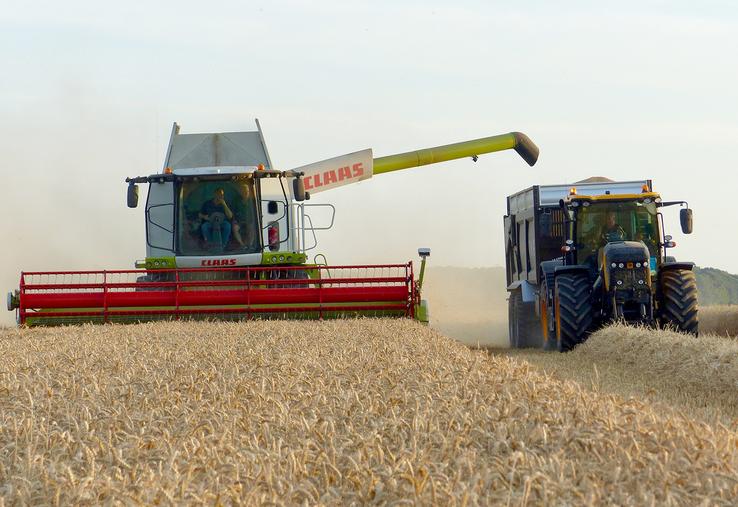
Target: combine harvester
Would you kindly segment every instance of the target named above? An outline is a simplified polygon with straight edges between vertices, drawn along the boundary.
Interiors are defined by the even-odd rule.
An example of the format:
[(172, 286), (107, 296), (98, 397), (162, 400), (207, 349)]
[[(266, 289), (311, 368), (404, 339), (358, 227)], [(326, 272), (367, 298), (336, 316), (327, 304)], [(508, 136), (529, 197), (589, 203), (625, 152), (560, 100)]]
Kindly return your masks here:
[[(139, 184), (149, 184), (145, 209), (146, 259), (136, 262), (136, 270), (44, 272), (22, 272), (19, 289), (8, 294), (8, 310), (16, 310), (18, 323), (27, 326), (166, 320), (185, 318), (237, 320), (255, 318), (294, 318), (313, 319), (358, 316), (393, 316), (428, 321), (428, 306), (420, 296), (428, 249), (419, 249), (422, 261), (417, 281), (412, 263), (387, 265), (327, 266), (319, 253), (309, 263), (308, 252), (317, 246), (315, 231), (331, 228), (336, 209), (330, 204), (308, 204), (309, 195), (369, 179), (374, 175), (462, 158), (513, 149), (531, 166), (535, 164), (539, 149), (523, 134), (517, 132), (373, 159), (371, 148), (286, 171), (274, 169), (258, 122), (256, 131), (206, 134), (179, 134), (179, 126), (174, 123), (162, 173), (128, 179), (128, 207), (138, 206)], [(314, 226), (308, 212), (320, 207), (331, 218), (325, 227)]]

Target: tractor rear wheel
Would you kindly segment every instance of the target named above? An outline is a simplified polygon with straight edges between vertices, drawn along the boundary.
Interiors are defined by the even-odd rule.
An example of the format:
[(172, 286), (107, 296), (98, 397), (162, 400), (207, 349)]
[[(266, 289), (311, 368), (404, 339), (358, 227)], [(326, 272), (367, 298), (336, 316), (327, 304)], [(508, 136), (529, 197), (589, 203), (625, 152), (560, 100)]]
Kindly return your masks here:
[(534, 303), (527, 303), (523, 301), (520, 290), (515, 290), (510, 293), (509, 302), (509, 339), (511, 348), (537, 348), (541, 347), (541, 339), (540, 326), (535, 314), (535, 308)]
[(592, 324), (593, 316), (593, 310), (590, 293), (591, 287), (588, 275), (584, 273), (565, 273), (555, 277), (554, 310), (557, 350), (561, 352), (569, 351), (587, 339)]
[(672, 327), (682, 332), (698, 336), (698, 302), (696, 278), (693, 271), (680, 269), (666, 271), (661, 274), (661, 290), (662, 294), (661, 323), (662, 327)]

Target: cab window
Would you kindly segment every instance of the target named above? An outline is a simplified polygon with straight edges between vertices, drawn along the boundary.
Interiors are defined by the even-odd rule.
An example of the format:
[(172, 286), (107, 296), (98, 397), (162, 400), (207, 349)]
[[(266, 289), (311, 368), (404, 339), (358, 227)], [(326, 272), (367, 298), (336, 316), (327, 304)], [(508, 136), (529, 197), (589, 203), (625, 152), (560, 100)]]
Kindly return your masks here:
[(576, 240), (578, 255), (578, 262), (582, 263), (597, 258), (597, 254), (600, 248), (613, 241), (636, 241), (643, 242), (649, 250), (651, 256), (658, 256), (658, 244), (659, 238), (657, 212), (654, 204), (645, 204), (635, 201), (626, 202), (610, 202), (604, 203), (594, 202), (587, 206), (580, 205), (577, 209), (576, 228)]
[(252, 253), (261, 251), (256, 203), (253, 179), (235, 181), (228, 179), (199, 181), (187, 180), (179, 182), (178, 197), (178, 252), (182, 255), (207, 255)]

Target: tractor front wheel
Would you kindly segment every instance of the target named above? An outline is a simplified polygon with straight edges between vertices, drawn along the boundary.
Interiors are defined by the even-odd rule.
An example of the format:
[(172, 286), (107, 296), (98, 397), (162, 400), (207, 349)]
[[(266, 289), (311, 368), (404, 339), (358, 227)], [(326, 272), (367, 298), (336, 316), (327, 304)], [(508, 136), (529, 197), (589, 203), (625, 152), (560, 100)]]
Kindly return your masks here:
[(661, 323), (662, 327), (672, 327), (682, 332), (698, 336), (698, 302), (696, 278), (694, 272), (690, 270), (676, 269), (661, 273), (661, 288), (662, 296)]
[(591, 286), (587, 273), (565, 273), (557, 276), (555, 280), (554, 311), (557, 349), (560, 353), (569, 351), (587, 339), (592, 325), (593, 315), (593, 308), (591, 300)]

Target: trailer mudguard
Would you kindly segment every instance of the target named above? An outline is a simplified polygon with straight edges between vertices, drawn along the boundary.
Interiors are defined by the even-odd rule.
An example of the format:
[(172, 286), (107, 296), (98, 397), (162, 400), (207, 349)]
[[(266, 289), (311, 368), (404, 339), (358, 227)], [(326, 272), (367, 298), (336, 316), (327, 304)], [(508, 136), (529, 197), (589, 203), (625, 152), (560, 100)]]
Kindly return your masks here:
[(510, 292), (517, 290), (520, 290), (521, 292), (523, 302), (536, 302), (536, 287), (532, 284), (526, 280), (520, 280), (514, 282), (507, 287), (507, 291)]
[(583, 272), (590, 273), (590, 269), (586, 266), (582, 265), (573, 265), (565, 266), (561, 265), (554, 268), (554, 277), (564, 273)]

